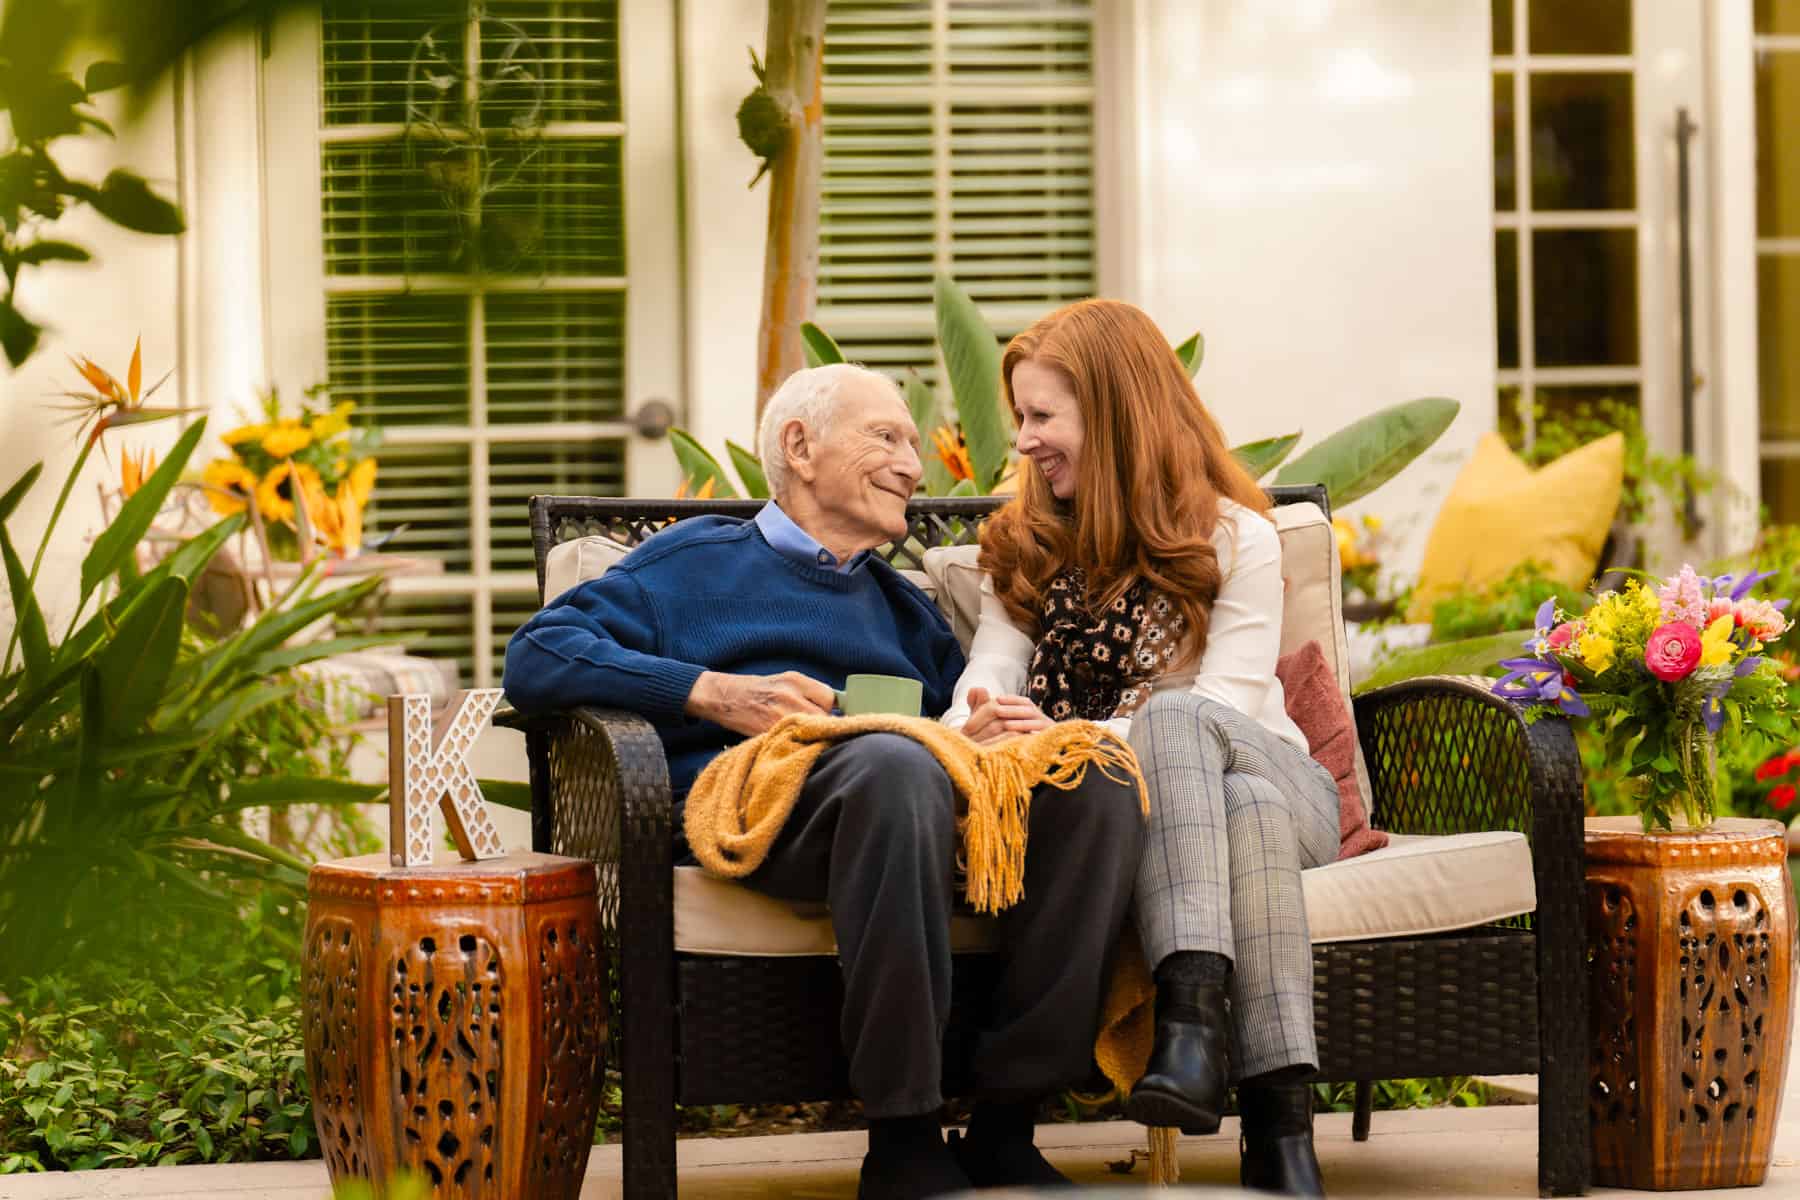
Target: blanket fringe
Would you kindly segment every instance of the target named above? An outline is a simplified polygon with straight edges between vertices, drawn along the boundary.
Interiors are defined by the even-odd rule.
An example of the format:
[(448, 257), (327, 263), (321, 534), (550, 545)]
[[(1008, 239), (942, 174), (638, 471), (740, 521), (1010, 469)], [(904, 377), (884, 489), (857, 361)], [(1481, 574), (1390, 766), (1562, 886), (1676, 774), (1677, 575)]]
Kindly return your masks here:
[(1151, 1127), (1148, 1131), (1149, 1139), (1149, 1173), (1152, 1186), (1168, 1187), (1180, 1181), (1180, 1166), (1177, 1152), (1178, 1130), (1173, 1127)]

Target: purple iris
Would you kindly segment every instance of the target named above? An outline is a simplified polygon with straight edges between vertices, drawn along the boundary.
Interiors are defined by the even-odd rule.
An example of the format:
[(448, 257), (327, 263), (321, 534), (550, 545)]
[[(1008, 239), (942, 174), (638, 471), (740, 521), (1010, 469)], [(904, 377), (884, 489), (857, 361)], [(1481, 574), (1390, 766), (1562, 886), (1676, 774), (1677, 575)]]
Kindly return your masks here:
[(1556, 599), (1552, 597), (1543, 602), (1537, 611), (1534, 622), (1536, 633), (1525, 641), (1525, 648), (1535, 654), (1544, 654), (1548, 648), (1547, 635), (1555, 625)]
[[(1755, 586), (1764, 580), (1772, 577), (1778, 573), (1774, 571), (1757, 571), (1753, 569), (1749, 571), (1731, 587), (1730, 599), (1735, 602), (1742, 599)], [(1728, 583), (1732, 577), (1726, 575), (1723, 579)]]
[(1565, 714), (1571, 716), (1588, 716), (1591, 712), (1581, 697), (1565, 683), (1564, 672), (1559, 664), (1534, 658), (1503, 659), (1500, 665), (1508, 668), (1508, 674), (1495, 682), (1494, 692), (1514, 701), (1554, 704)]

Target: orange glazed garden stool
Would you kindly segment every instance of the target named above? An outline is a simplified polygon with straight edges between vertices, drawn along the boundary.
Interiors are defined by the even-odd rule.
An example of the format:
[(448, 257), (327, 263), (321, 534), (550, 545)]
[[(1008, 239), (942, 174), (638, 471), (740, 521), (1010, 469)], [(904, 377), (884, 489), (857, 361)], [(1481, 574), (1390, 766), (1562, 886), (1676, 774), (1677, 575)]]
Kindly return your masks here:
[(1723, 819), (1704, 830), (1644, 834), (1636, 817), (1589, 818), (1585, 832), (1590, 1002), (1590, 1111), (1595, 1185), (1662, 1190), (1759, 1185), (1767, 1174), (1783, 1088), (1792, 1025), (1794, 916), (1784, 829), (1772, 821)]
[(394, 867), (383, 853), (319, 864), (311, 870), (304, 954), (304, 1034), (317, 1128), (332, 1181), (369, 1177), (378, 1189), (397, 1170), (410, 1170), (430, 1181), (436, 1196), (575, 1200), (581, 1188), (598, 1110), (606, 1023), (595, 870), (592, 862), (534, 853), (419, 867)]

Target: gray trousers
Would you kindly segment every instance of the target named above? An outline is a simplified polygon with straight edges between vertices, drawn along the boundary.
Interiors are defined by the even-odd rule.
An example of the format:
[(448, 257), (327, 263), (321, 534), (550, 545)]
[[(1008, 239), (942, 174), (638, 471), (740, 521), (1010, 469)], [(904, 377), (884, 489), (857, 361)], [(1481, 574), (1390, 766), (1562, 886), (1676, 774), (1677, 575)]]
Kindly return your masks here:
[[(763, 864), (743, 882), (753, 889), (785, 899), (828, 902), (844, 980), (841, 1032), (852, 1086), (871, 1119), (933, 1112), (942, 1104), (943, 1042), (950, 1014), (952, 965), (949, 939), (956, 840), (954, 793), (949, 778), (932, 754), (909, 737), (868, 733), (830, 748), (815, 763), (792, 813)], [(1034, 792), (1030, 809), (1023, 899), (998, 916), (1002, 969), (968, 1068), (977, 1094), (997, 1098), (1033, 1096), (1086, 1078), (1108, 977), (1107, 963), (1127, 914), (1145, 832), (1137, 790), (1090, 768), (1080, 786), (1067, 792), (1043, 785)]]
[(1231, 707), (1187, 692), (1158, 692), (1134, 718), (1130, 737), (1148, 786), (1151, 817), (1134, 895), (1136, 919), (1147, 960), (1153, 967), (1174, 951), (1209, 951), (1235, 962), (1230, 991), (1233, 1075), (1240, 1079), (1293, 1065), (1318, 1066), (1312, 1002), (1313, 965), (1299, 871), (1334, 860), (1338, 847), (1338, 794), (1330, 774), (1304, 752)]

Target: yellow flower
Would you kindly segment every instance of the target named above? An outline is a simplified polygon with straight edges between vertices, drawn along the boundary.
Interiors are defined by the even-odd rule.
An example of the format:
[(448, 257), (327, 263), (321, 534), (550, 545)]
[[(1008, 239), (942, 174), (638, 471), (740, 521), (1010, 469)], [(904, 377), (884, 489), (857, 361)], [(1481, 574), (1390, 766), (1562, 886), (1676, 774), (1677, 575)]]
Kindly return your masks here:
[(1583, 664), (1590, 670), (1597, 674), (1603, 672), (1611, 666), (1617, 651), (1616, 642), (1611, 638), (1592, 629), (1590, 613), (1589, 627), (1579, 639), (1578, 648)]
[(345, 482), (349, 485), (349, 494), (354, 500), (359, 511), (366, 504), (372, 492), (377, 472), (377, 461), (372, 458), (360, 460), (351, 470)]
[(289, 476), (297, 476), (302, 487), (318, 483), (317, 470), (306, 464), (296, 464), (289, 460), (281, 463), (271, 470), (256, 487), (257, 508), (265, 519), (292, 524), (296, 512), (293, 500), (293, 488)]
[(297, 421), (284, 420), (267, 431), (262, 440), (263, 450), (273, 458), (285, 459), (310, 445), (314, 435)]
[(121, 493), (128, 499), (141, 488), (144, 480), (154, 473), (156, 466), (156, 457), (154, 452), (146, 451), (141, 458), (135, 458), (129, 450), (121, 450)]
[(222, 434), (220, 439), (228, 446), (236, 446), (247, 441), (260, 441), (267, 433), (270, 427), (265, 424), (247, 424)]
[(297, 473), (300, 484), (300, 492), (314, 540), (340, 556), (352, 556), (360, 547), (362, 533), (361, 506), (354, 498), (347, 480), (340, 483), (335, 500), (327, 495), (322, 482), (315, 473), (302, 470)]
[(1383, 522), (1376, 514), (1364, 514), (1361, 519), (1364, 526), (1370, 533), (1377, 533), (1383, 528)]
[(1332, 519), (1332, 525), (1339, 552), (1341, 568), (1349, 569), (1362, 565), (1363, 558), (1357, 548), (1355, 529), (1345, 517), (1335, 514)]
[(330, 412), (313, 418), (310, 424), (311, 434), (316, 440), (323, 441), (347, 431), (349, 427), (349, 418), (356, 406), (354, 401), (344, 401), (334, 406)]
[(1729, 639), (1736, 623), (1732, 614), (1728, 613), (1714, 620), (1702, 633), (1700, 667), (1724, 665), (1730, 661), (1734, 647)]
[(202, 478), (210, 505), (219, 514), (225, 516), (244, 511), (247, 499), (257, 493), (258, 480), (256, 475), (236, 459), (223, 458), (214, 460), (203, 469)]

